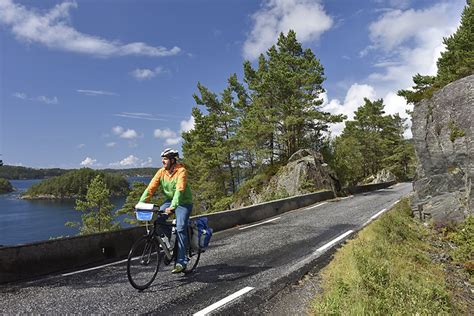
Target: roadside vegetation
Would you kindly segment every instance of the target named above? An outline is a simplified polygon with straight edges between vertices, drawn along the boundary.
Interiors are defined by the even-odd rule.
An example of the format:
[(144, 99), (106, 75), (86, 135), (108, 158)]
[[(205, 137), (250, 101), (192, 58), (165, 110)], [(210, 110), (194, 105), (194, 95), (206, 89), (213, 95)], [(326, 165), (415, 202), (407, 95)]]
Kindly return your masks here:
[[(195, 124), (193, 129), (182, 134), (184, 161), (189, 173), (188, 178), (194, 194), (194, 214), (206, 213), (228, 209), (231, 204), (245, 201), (249, 195), (259, 194), (279, 168), (287, 164), (289, 158), (300, 149), (310, 149), (322, 153), (324, 160), (337, 174), (343, 186), (355, 184), (367, 177), (387, 168), (401, 180), (412, 179), (414, 168), (414, 146), (403, 138), (406, 127), (405, 120), (398, 115), (385, 114), (383, 100), (366, 100), (359, 107), (353, 120), (346, 122), (346, 128), (340, 137), (332, 137), (329, 132), (330, 124), (344, 121), (346, 117), (342, 115), (334, 115), (324, 110), (322, 95), (325, 91), (323, 85), (325, 80), (324, 67), (311, 49), (303, 47), (294, 31), (290, 30), (287, 34), (281, 33), (276, 43), (260, 56), (256, 66), (246, 60), (243, 64), (243, 78), (240, 82), (235, 73), (228, 78), (226, 87), (221, 93), (214, 93), (199, 82), (197, 86), (198, 93), (194, 95), (196, 104), (192, 112)], [(268, 199), (286, 197), (285, 192), (276, 192)]]
[[(466, 312), (463, 302), (455, 299), (446, 281), (446, 277), (441, 264), (433, 262), (432, 257), (440, 250), (433, 247), (430, 241), (436, 236), (436, 232), (425, 227), (411, 217), (411, 210), (408, 199), (404, 199), (391, 210), (361, 231), (355, 239), (351, 240), (335, 254), (334, 258), (328, 266), (321, 271), (323, 293), (314, 299), (310, 312), (315, 315), (379, 315), (383, 314), (418, 315), (461, 314)], [(468, 262), (467, 266), (472, 265), (473, 222), (472, 217), (451, 236), (459, 242), (456, 252), (462, 262)]]

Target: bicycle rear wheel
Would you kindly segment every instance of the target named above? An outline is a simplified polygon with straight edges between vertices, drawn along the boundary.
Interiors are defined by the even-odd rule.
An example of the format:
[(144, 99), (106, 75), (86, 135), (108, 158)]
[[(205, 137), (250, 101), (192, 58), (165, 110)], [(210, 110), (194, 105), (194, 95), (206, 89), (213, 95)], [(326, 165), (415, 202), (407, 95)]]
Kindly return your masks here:
[(143, 236), (133, 245), (129, 253), (127, 263), (127, 275), (130, 282), (133, 287), (139, 290), (143, 290), (149, 287), (156, 277), (162, 257), (161, 250), (156, 240), (147, 236)]
[(185, 274), (188, 274), (193, 272), (196, 268), (199, 262), (201, 253), (201, 250), (195, 250), (190, 246), (188, 246), (187, 249), (186, 253), (188, 260), (188, 262), (184, 271)]

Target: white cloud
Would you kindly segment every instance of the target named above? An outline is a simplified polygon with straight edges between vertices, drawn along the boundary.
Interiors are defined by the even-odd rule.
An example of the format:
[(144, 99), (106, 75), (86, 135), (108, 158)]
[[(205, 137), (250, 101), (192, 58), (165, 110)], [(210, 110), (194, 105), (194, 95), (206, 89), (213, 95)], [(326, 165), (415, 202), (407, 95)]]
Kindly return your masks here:
[(47, 104), (58, 104), (59, 102), (57, 97), (56, 96), (52, 97), (42, 96), (33, 97), (29, 97), (26, 93), (18, 92), (17, 92), (12, 95), (15, 97), (24, 100), (39, 102)]
[(80, 144), (76, 146), (78, 149), (81, 149), (85, 147), (87, 145), (83, 144)]
[(172, 131), (168, 128), (163, 130), (159, 129), (155, 129), (154, 133), (154, 137), (157, 138), (172, 138), (177, 137), (177, 136), (176, 132)]
[(149, 156), (146, 160), (141, 162), (140, 165), (142, 167), (151, 167), (153, 162), (152, 158), (150, 157)]
[[(385, 95), (378, 95), (375, 88), (369, 85), (356, 83), (352, 85), (348, 91), (344, 100), (342, 103), (337, 99), (333, 99), (329, 102), (326, 94), (321, 95), (324, 101), (323, 106), (324, 110), (334, 114), (342, 114), (346, 115), (348, 120), (352, 120), (354, 117), (354, 113), (357, 109), (359, 107), (365, 104), (364, 98), (374, 101), (377, 99), (382, 98), (385, 106), (384, 109), (385, 113), (392, 115), (398, 113), (403, 118), (408, 118), (407, 122), (408, 128), (405, 132), (405, 137), (409, 139), (412, 135), (410, 129), (411, 125), (410, 118), (406, 111), (407, 109), (411, 111), (413, 106), (406, 103), (405, 99), (397, 95), (393, 91)], [(345, 126), (345, 122), (341, 123), (333, 124), (330, 128), (333, 135), (340, 135)]]
[(157, 67), (154, 69), (136, 69), (134, 70), (130, 73), (135, 79), (140, 80), (147, 80), (152, 78), (156, 76), (165, 72), (162, 67)]
[(70, 9), (78, 7), (77, 3), (72, 1), (66, 1), (55, 6), (47, 12), (42, 12), (39, 10), (29, 9), (22, 5), (13, 3), (11, 0), (0, 0), (0, 23), (10, 28), (17, 39), (28, 43), (37, 43), (53, 49), (78, 53), (87, 54), (103, 57), (135, 55), (140, 56), (151, 56), (156, 57), (176, 55), (180, 52), (180, 48), (175, 46), (171, 49), (159, 46), (150, 46), (142, 42), (136, 42), (125, 44), (115, 41), (111, 41), (97, 36), (85, 34), (78, 31), (71, 26), (71, 22)]
[(174, 145), (178, 144), (181, 140), (181, 137), (176, 137), (174, 138), (168, 138), (165, 140), (165, 144), (168, 145)]
[(302, 0), (266, 0), (261, 9), (252, 16), (254, 26), (244, 44), (243, 49), (243, 54), (245, 58), (252, 60), (256, 59), (259, 55), (275, 44), (279, 34), (282, 32), (286, 34), (291, 29), (296, 32), (299, 41), (304, 42), (318, 40), (321, 34), (331, 28), (333, 21), (331, 17), (326, 14), (323, 7), (318, 1)]
[(122, 134), (124, 132), (124, 128), (120, 126), (116, 126), (112, 128), (112, 130), (113, 134), (118, 135)]
[(88, 157), (87, 157), (79, 164), (82, 166), (93, 166), (96, 162), (98, 160)]
[(180, 126), (181, 124), (181, 132), (187, 132), (193, 129), (195, 124), (194, 118), (192, 115), (189, 120), (185, 120), (181, 121)]
[[(348, 91), (345, 98), (343, 104), (337, 99), (333, 99), (329, 102), (326, 94), (322, 94), (323, 102), (323, 110), (329, 112), (333, 114), (342, 114), (346, 115), (348, 120), (352, 120), (354, 116), (354, 111), (365, 103), (363, 98), (367, 98), (372, 100), (376, 98), (375, 89), (371, 86), (363, 84), (358, 84), (356, 83), (351, 86)], [(343, 122), (341, 123), (333, 124), (330, 129), (334, 135), (339, 135), (345, 127), (345, 123)]]
[(48, 104), (58, 104), (58, 100), (56, 96), (52, 98), (51, 98), (44, 96), (40, 96), (36, 98), (36, 102), (37, 101)]
[(161, 139), (165, 139), (165, 144), (168, 145), (175, 145), (179, 143), (182, 139), (177, 133), (167, 128), (163, 130), (159, 129), (155, 129), (154, 133), (154, 137), (157, 138)]
[(376, 87), (380, 94), (385, 94), (412, 86), (412, 77), (417, 73), (432, 75), (436, 74), (437, 70), (436, 62), (444, 48), (442, 39), (452, 34), (456, 29), (459, 23), (459, 17), (464, 1), (457, 1), (436, 4), (424, 10), (390, 10), (382, 14), (380, 18), (369, 26), (371, 43), (370, 50), (383, 53), (385, 59), (373, 65), (379, 69), (368, 77), (368, 82)]
[[(445, 2), (420, 10), (411, 9), (405, 10), (384, 10), (378, 19), (369, 26), (371, 44), (360, 55), (368, 57), (378, 56), (379, 60), (372, 65), (377, 70), (361, 81), (365, 84), (353, 84), (348, 90), (344, 102), (337, 100), (325, 101), (325, 109), (333, 113), (345, 114), (352, 118), (354, 109), (363, 104), (363, 96), (372, 100), (383, 98), (386, 114), (393, 114), (397, 113), (403, 118), (408, 118), (407, 125), (411, 126), (410, 117), (406, 114), (406, 110), (412, 110), (413, 106), (406, 103), (405, 99), (396, 95), (397, 90), (408, 88), (413, 85), (412, 78), (416, 73), (432, 75), (436, 74), (437, 70), (436, 62), (444, 48), (442, 39), (452, 34), (458, 26), (460, 13), (465, 3), (463, 0), (458, 0), (450, 2)], [(337, 135), (342, 131), (344, 124), (337, 124), (330, 129)], [(407, 2), (394, 0), (390, 4), (399, 7), (407, 6)], [(411, 130), (407, 129), (404, 137), (411, 137)]]
[(127, 130), (123, 132), (120, 136), (121, 138), (130, 139), (134, 139), (138, 137), (138, 133), (135, 130), (131, 129), (127, 129)]
[(88, 96), (118, 96), (118, 94), (113, 92), (104, 91), (98, 90), (91, 90), (77, 89), (79, 90), (75, 90), (79, 93), (84, 94)]
[(107, 144), (106, 142), (106, 147), (111, 148), (116, 146), (116, 143), (114, 142), (108, 142)]
[(159, 118), (154, 117), (152, 114), (144, 113), (137, 113), (121, 112), (123, 113), (115, 114), (113, 115), (115, 116), (129, 118), (146, 120), (159, 121), (166, 121), (165, 119)]
[[(116, 126), (112, 128), (112, 132), (113, 134), (125, 139), (132, 140), (136, 139), (136, 138), (140, 137), (138, 133), (133, 129), (126, 129), (121, 126)], [(113, 147), (111, 146), (113, 145), (109, 146), (107, 147)], [(113, 143), (108, 143), (111, 144)]]
[(27, 95), (24, 93), (17, 92), (13, 94), (13, 96), (21, 99), (28, 99)]
[(117, 162), (110, 163), (109, 166), (112, 167), (116, 167), (120, 168), (120, 167), (124, 168), (143, 167), (148, 167), (152, 166), (153, 161), (151, 157), (146, 158), (148, 159), (143, 160), (133, 155), (129, 155), (129, 156)]

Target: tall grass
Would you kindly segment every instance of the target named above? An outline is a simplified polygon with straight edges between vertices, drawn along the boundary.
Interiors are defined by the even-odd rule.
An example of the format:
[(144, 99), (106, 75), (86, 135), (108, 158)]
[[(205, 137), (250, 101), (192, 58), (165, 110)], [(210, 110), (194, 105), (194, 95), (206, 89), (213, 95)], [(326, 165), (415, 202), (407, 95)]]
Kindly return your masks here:
[(315, 298), (311, 306), (311, 314), (362, 315), (398, 314), (403, 315), (430, 315), (449, 314), (452, 309), (442, 270), (432, 263), (427, 253), (430, 245), (422, 239), (427, 233), (423, 227), (413, 221), (409, 214), (410, 207), (407, 200), (402, 200), (397, 206), (360, 232), (357, 238), (350, 241), (336, 253), (334, 260), (322, 271), (322, 280), (323, 294)]

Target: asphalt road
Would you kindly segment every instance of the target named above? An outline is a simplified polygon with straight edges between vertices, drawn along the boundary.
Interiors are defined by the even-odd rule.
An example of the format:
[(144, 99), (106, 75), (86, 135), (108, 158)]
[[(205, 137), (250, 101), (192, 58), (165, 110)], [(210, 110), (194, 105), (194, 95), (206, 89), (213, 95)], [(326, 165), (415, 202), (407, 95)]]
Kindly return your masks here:
[(140, 292), (131, 287), (126, 276), (126, 263), (120, 263), (89, 271), (66, 276), (58, 275), (33, 281), (0, 286), (0, 313), (56, 313), (155, 314), (192, 315), (239, 291), (244, 294), (213, 311), (218, 314), (255, 313), (260, 305), (269, 299), (305, 267), (323, 262), (329, 247), (324, 246), (348, 231), (357, 231), (375, 215), (387, 208), (413, 189), (410, 183), (402, 183), (390, 188), (342, 199), (332, 200), (283, 214), (257, 226), (248, 225), (231, 229), (214, 234), (210, 247), (202, 256), (196, 272), (187, 276), (170, 274), (171, 267), (162, 264), (156, 280), (149, 289)]

